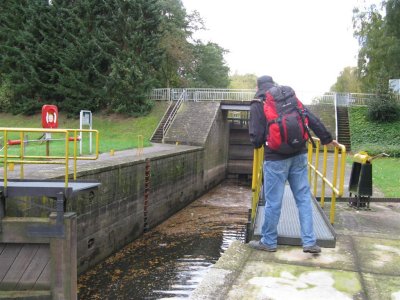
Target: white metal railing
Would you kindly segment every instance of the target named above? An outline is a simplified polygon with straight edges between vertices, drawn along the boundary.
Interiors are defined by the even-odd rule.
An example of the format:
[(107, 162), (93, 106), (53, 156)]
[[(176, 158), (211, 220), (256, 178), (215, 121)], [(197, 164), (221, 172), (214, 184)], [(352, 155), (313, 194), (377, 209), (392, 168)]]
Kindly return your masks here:
[(183, 89), (181, 94), (179, 98), (171, 112), (166, 121), (163, 127), (163, 138), (164, 138), (167, 131), (172, 123), (179, 108), (182, 103), (182, 102), (186, 100), (186, 90)]
[(335, 124), (335, 140), (338, 140), (338, 117), (337, 113), (338, 109), (337, 108), (338, 106), (337, 95), (335, 95), (334, 100), (334, 108)]
[(254, 89), (218, 89), (196, 88), (190, 88), (186, 89), (178, 88), (171, 89), (167, 88), (160, 89), (153, 89), (149, 97), (151, 101), (152, 100), (177, 101), (184, 90), (186, 93), (186, 100), (191, 101), (219, 101), (224, 100), (247, 101), (251, 101), (254, 97), (256, 90)]
[[(180, 88), (161, 88), (159, 89), (153, 89), (149, 96), (149, 100), (173, 101), (177, 101), (184, 91), (186, 91), (186, 96), (185, 100), (192, 101), (220, 101), (224, 100), (243, 101), (253, 101), (256, 90), (254, 89), (223, 89), (201, 88), (190, 88), (186, 89)], [(368, 102), (376, 96), (375, 94), (351, 93), (339, 93), (329, 92), (321, 94), (319, 93), (296, 91), (297, 95), (302, 102), (306, 104), (313, 104), (317, 103), (322, 104), (329, 104), (334, 105), (336, 99), (336, 104), (339, 106), (367, 105)], [(400, 100), (400, 95), (397, 99)]]

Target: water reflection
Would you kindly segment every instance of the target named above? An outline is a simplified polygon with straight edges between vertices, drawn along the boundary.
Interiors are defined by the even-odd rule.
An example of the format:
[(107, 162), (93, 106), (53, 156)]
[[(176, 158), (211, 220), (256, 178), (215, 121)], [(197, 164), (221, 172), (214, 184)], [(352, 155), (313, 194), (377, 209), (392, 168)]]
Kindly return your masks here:
[(165, 222), (121, 250), (79, 277), (78, 285), (79, 289), (79, 299), (184, 299), (189, 297), (192, 292), (198, 285), (210, 267), (214, 264), (234, 240), (245, 240), (245, 223), (247, 219), (247, 211), (250, 204), (250, 188), (241, 186), (231, 181), (227, 181), (200, 198)]

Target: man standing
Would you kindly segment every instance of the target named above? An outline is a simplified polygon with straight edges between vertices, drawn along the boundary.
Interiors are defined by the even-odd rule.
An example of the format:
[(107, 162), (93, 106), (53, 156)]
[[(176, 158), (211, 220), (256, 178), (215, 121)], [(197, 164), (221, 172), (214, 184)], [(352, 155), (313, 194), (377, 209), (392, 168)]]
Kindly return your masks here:
[[(256, 249), (271, 252), (277, 251), (277, 228), (281, 212), (282, 202), (286, 181), (289, 182), (299, 213), (303, 251), (309, 253), (320, 253), (321, 249), (316, 243), (316, 238), (313, 227), (313, 223), (310, 186), (308, 182), (307, 163), (307, 151), (306, 146), (302, 144), (291, 153), (283, 152), (266, 143), (269, 133), (270, 124), (279, 122), (277, 120), (267, 120), (268, 107), (264, 105), (268, 90), (270, 95), (273, 93), (287, 93), (296, 99), (289, 103), (296, 103), (297, 99), (292, 89), (287, 86), (285, 90), (281, 87), (275, 84), (271, 76), (263, 76), (258, 78), (257, 83), (257, 92), (255, 96), (255, 100), (251, 102), (250, 111), (250, 122), (249, 129), (250, 139), (255, 148), (264, 147), (264, 161), (263, 170), (264, 184), (265, 214), (264, 223), (262, 227), (262, 237), (260, 241), (250, 241), (249, 246)], [(321, 121), (314, 115), (305, 109), (304, 110), (307, 117), (308, 125), (318, 137), (323, 145), (331, 144), (338, 147), (338, 143), (334, 140)], [(279, 115), (278, 118), (280, 123), (283, 116)], [(270, 97), (269, 101), (274, 98)]]

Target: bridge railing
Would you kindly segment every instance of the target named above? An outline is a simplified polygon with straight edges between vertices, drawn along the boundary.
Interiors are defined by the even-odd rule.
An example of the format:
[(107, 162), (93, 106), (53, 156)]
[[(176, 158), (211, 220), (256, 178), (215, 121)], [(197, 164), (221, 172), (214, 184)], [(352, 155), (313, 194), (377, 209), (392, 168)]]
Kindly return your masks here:
[[(333, 159), (330, 170), (331, 173), (328, 173), (328, 148), (326, 145), (321, 147), (320, 140), (314, 137), (314, 140), (317, 148), (313, 149), (312, 143), (308, 143), (308, 173), (311, 190), (314, 197), (317, 197), (319, 183), (321, 187), (321, 200), (320, 204), (323, 208), (325, 201), (325, 192), (327, 188), (331, 189), (330, 223), (334, 224), (335, 212), (336, 198), (342, 196), (344, 191), (345, 161), (346, 163), (346, 147), (343, 145), (334, 148)], [(256, 214), (259, 201), (264, 198), (262, 189), (263, 181), (263, 172), (264, 148), (262, 147), (254, 150), (252, 181), (252, 196), (251, 221), (253, 225)], [(320, 151), (322, 147), (323, 155), (321, 162)]]
[(181, 88), (176, 88), (172, 89), (168, 88), (164, 88), (160, 89), (154, 89), (149, 96), (150, 100), (173, 101), (178, 101), (180, 96), (185, 90), (186, 96), (185, 100), (190, 101), (219, 101), (223, 100), (246, 101), (251, 101), (254, 97), (256, 90), (254, 89), (219, 89), (197, 88), (189, 88), (185, 89)]
[[(336, 199), (344, 194), (344, 182), (346, 162), (346, 148), (343, 144), (338, 147), (334, 147), (333, 158), (329, 158), (333, 160), (329, 174), (328, 171), (328, 146), (324, 145), (322, 146), (318, 138), (313, 138), (316, 146), (315, 149), (311, 143), (308, 143), (308, 177), (312, 194), (316, 199), (318, 195), (318, 186), (321, 186), (320, 197), (320, 203), (321, 207), (324, 207), (325, 201), (325, 196), (326, 188), (329, 188), (331, 192), (330, 223), (334, 225), (336, 203)], [(322, 161), (320, 155), (322, 147), (323, 154)]]
[[(192, 101), (220, 101), (224, 100), (243, 101), (251, 101), (254, 97), (256, 90), (254, 89), (225, 89), (203, 88), (161, 88), (157, 89), (153, 89), (149, 96), (149, 100), (168, 101), (178, 101), (181, 94), (186, 90), (186, 96), (185, 100)], [(296, 91), (298, 97), (304, 104), (329, 104), (341, 106), (366, 105), (377, 96), (375, 94), (357, 93), (336, 93), (334, 92), (320, 93)], [(400, 101), (400, 95), (398, 95), (396, 100)]]
[(253, 160), (252, 183), (252, 194), (251, 217), (251, 223), (254, 224), (255, 218), (257, 211), (259, 200), (264, 198), (263, 194), (262, 196), (263, 174), (264, 150), (264, 147), (259, 147), (261, 148), (254, 149)]
[(183, 91), (170, 114), (167, 119), (163, 127), (162, 134), (163, 134), (163, 138), (165, 137), (166, 133), (171, 125), (183, 101), (185, 100), (186, 96), (186, 90), (183, 90)]

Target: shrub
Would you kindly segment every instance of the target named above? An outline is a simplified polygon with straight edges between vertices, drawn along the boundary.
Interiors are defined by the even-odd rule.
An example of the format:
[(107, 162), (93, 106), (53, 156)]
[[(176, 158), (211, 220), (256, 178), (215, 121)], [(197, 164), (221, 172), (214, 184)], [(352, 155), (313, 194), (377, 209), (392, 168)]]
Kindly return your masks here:
[(353, 152), (364, 151), (371, 155), (375, 155), (383, 152), (389, 154), (393, 157), (400, 157), (400, 136), (398, 133), (400, 130), (400, 121), (390, 122), (392, 123), (371, 121), (366, 117), (367, 113), (367, 107), (354, 107), (356, 106), (350, 108), (349, 112), (352, 150)]
[(376, 87), (375, 93), (377, 96), (368, 103), (368, 115), (369, 120), (379, 122), (392, 122), (398, 120), (400, 115), (400, 108), (399, 103), (397, 97), (389, 87), (386, 80), (384, 80), (385, 76), (382, 76), (382, 79), (378, 83)]
[(379, 95), (368, 103), (368, 112), (367, 117), (368, 115), (369, 120), (379, 122), (392, 122), (398, 120), (400, 115), (400, 108), (395, 96), (389, 92), (388, 94), (383, 94)]

